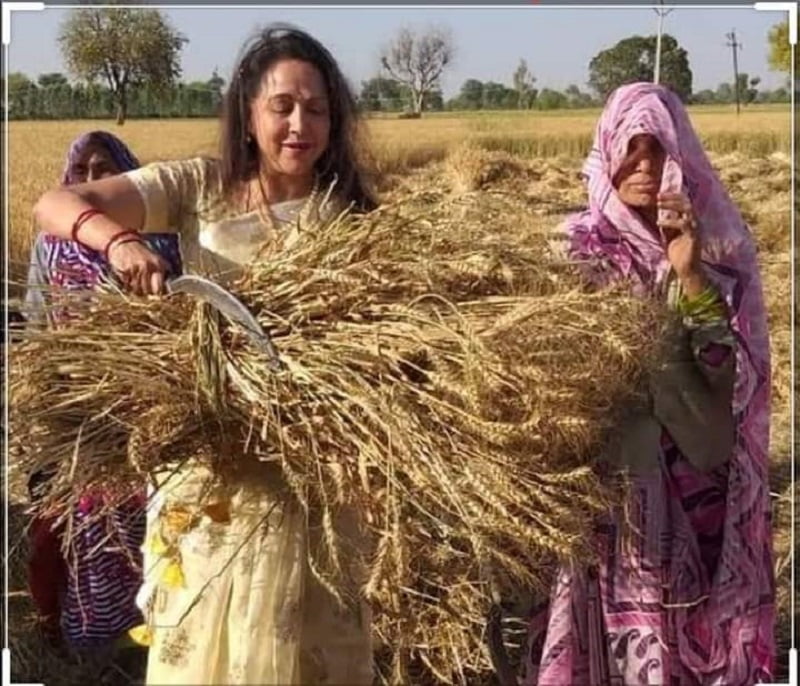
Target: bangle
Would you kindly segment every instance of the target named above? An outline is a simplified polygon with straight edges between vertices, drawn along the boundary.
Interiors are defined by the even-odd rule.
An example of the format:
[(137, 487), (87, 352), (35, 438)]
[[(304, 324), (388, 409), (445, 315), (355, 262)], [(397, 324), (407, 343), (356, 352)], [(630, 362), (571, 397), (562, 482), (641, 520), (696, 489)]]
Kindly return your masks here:
[(144, 242), (140, 238), (136, 237), (127, 237), (129, 238), (124, 238), (114, 243), (114, 247), (118, 247), (121, 245), (134, 242), (142, 244)]
[(131, 230), (123, 230), (111, 237), (103, 250), (103, 254), (107, 262), (109, 258), (110, 249), (116, 244), (119, 244), (121, 239), (127, 236), (132, 237), (122, 242), (142, 242), (141, 236), (138, 232)]
[(85, 247), (89, 247), (82, 243), (77, 236), (79, 230), (83, 225), (87, 221), (94, 216), (103, 214), (103, 212), (96, 208), (90, 208), (81, 212), (73, 224), (71, 235), (71, 239), (75, 242)]
[(708, 286), (704, 291), (692, 298), (688, 298), (683, 294), (678, 301), (678, 311), (684, 317), (694, 318), (700, 320), (712, 320), (725, 318), (726, 310), (725, 305), (718, 292), (713, 286)]

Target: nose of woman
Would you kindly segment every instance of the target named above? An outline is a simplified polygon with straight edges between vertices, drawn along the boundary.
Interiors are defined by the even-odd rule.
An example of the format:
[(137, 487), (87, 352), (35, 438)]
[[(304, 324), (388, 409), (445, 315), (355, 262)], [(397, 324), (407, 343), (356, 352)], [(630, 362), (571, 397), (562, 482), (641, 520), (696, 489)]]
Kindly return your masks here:
[(636, 169), (639, 172), (646, 173), (651, 171), (653, 164), (651, 159), (648, 154), (643, 154), (637, 162)]

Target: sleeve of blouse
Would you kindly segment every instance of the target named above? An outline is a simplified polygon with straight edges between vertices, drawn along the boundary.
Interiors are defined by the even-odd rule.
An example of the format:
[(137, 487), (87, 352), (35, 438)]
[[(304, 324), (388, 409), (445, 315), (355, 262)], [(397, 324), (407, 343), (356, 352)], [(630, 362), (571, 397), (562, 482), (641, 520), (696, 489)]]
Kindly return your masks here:
[(161, 232), (178, 231), (185, 222), (188, 214), (197, 212), (200, 201), (207, 182), (209, 161), (201, 158), (169, 162), (156, 162), (125, 173), (134, 184), (141, 195), (145, 208), (145, 217), (142, 232)]
[(725, 304), (711, 291), (704, 306), (690, 307), (678, 300), (678, 309), (681, 314), (667, 332), (662, 356), (651, 377), (651, 389), (654, 415), (667, 430), (686, 458), (697, 468), (705, 471), (713, 469), (728, 460), (732, 453), (735, 434), (732, 403), (736, 373), (735, 339), (732, 334)]
[(728, 311), (724, 302), (714, 288), (712, 300), (699, 308), (684, 307), (682, 311), (680, 301), (678, 306), (682, 316), (682, 325), (688, 335), (689, 346), (695, 363), (700, 371), (712, 387), (727, 386), (733, 383), (736, 370), (736, 340), (731, 327)]

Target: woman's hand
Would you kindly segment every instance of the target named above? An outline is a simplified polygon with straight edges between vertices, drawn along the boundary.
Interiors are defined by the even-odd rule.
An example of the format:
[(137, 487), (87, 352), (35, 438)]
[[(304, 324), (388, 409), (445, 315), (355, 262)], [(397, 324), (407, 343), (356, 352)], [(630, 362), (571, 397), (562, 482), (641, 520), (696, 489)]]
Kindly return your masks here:
[(111, 267), (126, 289), (138, 295), (159, 294), (163, 292), (168, 265), (164, 259), (140, 242), (135, 240), (128, 242), (121, 242), (111, 246), (108, 257)]
[(667, 257), (681, 283), (684, 292), (689, 298), (698, 295), (707, 287), (701, 264), (701, 243), (697, 231), (697, 225), (692, 206), (687, 196), (682, 193), (660, 193), (657, 200), (659, 213), (658, 225), (666, 241)]

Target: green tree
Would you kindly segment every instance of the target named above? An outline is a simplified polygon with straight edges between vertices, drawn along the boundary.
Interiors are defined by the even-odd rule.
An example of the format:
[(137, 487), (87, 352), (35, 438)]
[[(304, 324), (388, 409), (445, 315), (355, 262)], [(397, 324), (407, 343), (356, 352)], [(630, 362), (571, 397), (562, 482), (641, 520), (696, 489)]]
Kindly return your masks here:
[(20, 72), (11, 72), (8, 77), (8, 87), (9, 91), (16, 90), (27, 89), (31, 87), (36, 87), (32, 80), (26, 75)]
[(696, 104), (712, 104), (718, 101), (717, 93), (709, 89), (705, 89), (701, 91), (692, 95), (692, 102)]
[(444, 98), (441, 89), (434, 89), (428, 93), (426, 100), (425, 109), (428, 111), (440, 111), (444, 110)]
[(223, 98), (223, 91), (225, 84), (225, 80), (221, 77), (220, 77), (215, 67), (212, 76), (207, 83), (207, 85), (212, 94), (213, 113), (216, 113), (221, 105)]
[(399, 111), (408, 103), (407, 97), (407, 91), (400, 82), (393, 79), (378, 76), (362, 82), (359, 97), (359, 101), (361, 108), (367, 111)]
[(41, 88), (45, 88), (59, 86), (65, 86), (69, 85), (68, 79), (64, 74), (56, 72), (57, 73), (51, 73), (41, 74), (38, 78), (38, 84)]
[(790, 102), (791, 97), (789, 92), (786, 88), (780, 87), (772, 91), (762, 92), (760, 95), (762, 96), (765, 102), (776, 103), (786, 103)]
[[(653, 80), (656, 43), (656, 36), (634, 36), (618, 42), (614, 47), (599, 52), (591, 61), (589, 67), (589, 84), (604, 101), (617, 87), (628, 83)], [(660, 74), (660, 82), (670, 88), (680, 96), (683, 101), (687, 101), (692, 91), (692, 73), (689, 66), (687, 53), (671, 35), (663, 34), (662, 39)]]
[(534, 86), (536, 79), (530, 71), (528, 67), (527, 62), (521, 58), (519, 64), (513, 75), (512, 80), (513, 86), (517, 94), (517, 107), (520, 109), (527, 109), (531, 107), (536, 97), (537, 92)]
[(552, 89), (544, 88), (539, 94), (536, 101), (536, 108), (543, 110), (548, 110), (561, 109), (566, 107), (568, 100), (565, 94)]
[(517, 93), (498, 82), (489, 81), (483, 84), (483, 109), (501, 109), (507, 106), (508, 102), (516, 103), (517, 99)]
[(482, 109), (484, 101), (484, 85), (480, 80), (474, 79), (467, 79), (462, 85), (459, 93), (458, 100), (461, 108), (468, 109)]
[(111, 8), (107, 9), (83, 9), (73, 11), (62, 25), (59, 38), (64, 57), (71, 71), (77, 76), (90, 82), (100, 79), (104, 80), (113, 96), (119, 126), (123, 124), (127, 116), (128, 98), (132, 89), (148, 85), (156, 91), (167, 90), (180, 74), (180, 50), (187, 40), (174, 30), (163, 15), (157, 10)]
[(565, 95), (567, 99), (567, 106), (573, 108), (581, 108), (590, 107), (594, 104), (590, 94), (582, 92), (577, 85), (571, 84), (565, 91)]
[(756, 77), (750, 78), (749, 74), (745, 73), (740, 73), (738, 76), (738, 82), (740, 102), (746, 105), (752, 103), (756, 100), (758, 93), (758, 86), (761, 80), (760, 77)]
[(9, 118), (18, 119), (23, 119), (30, 118), (33, 114), (31, 106), (33, 98), (35, 98), (38, 90), (36, 85), (29, 77), (22, 73), (18, 72), (11, 72), (8, 77), (8, 114)]
[(188, 117), (208, 116), (213, 112), (213, 108), (212, 104), (213, 94), (206, 81), (194, 81), (181, 85), (185, 90), (184, 94), (183, 107), (179, 116)]
[(791, 69), (791, 53), (788, 32), (789, 26), (788, 19), (771, 27), (768, 36), (769, 53), (768, 58), (770, 68), (775, 71), (780, 71), (790, 73)]
[(725, 104), (734, 102), (735, 96), (733, 88), (731, 84), (726, 82), (723, 82), (718, 85), (716, 93), (718, 103), (725, 103)]

